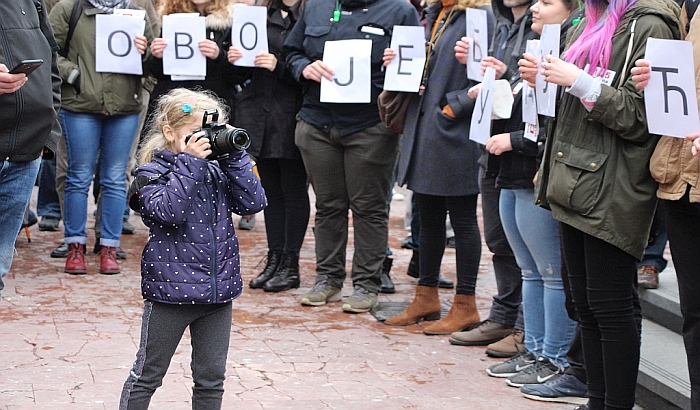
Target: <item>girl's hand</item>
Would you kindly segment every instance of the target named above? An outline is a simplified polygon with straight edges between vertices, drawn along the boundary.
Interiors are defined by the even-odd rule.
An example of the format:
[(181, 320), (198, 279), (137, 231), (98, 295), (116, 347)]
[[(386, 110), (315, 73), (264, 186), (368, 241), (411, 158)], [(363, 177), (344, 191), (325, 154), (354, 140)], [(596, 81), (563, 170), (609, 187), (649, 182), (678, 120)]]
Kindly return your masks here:
[(495, 78), (496, 80), (500, 79), (504, 75), (507, 70), (506, 64), (495, 58), (490, 56), (482, 58), (481, 66), (482, 70), (482, 76), (488, 67), (493, 67), (495, 70)]
[(332, 81), (334, 75), (334, 71), (330, 69), (327, 65), (320, 60), (317, 60), (312, 63), (308, 65), (303, 69), (302, 73), (303, 77), (309, 80), (315, 81), (320, 83), (322, 78), (326, 78), (327, 80)]
[(693, 141), (693, 145), (691, 149), (693, 156), (698, 156), (700, 152), (700, 132), (696, 132), (686, 136), (685, 138), (690, 141)]
[(134, 44), (136, 48), (141, 55), (145, 54), (148, 45), (148, 41), (146, 37), (141, 35), (134, 37)]
[(540, 171), (537, 171), (533, 178), (533, 185), (537, 185), (538, 178), (539, 172)]
[(636, 86), (637, 89), (644, 89), (648, 85), (648, 81), (650, 78), (650, 74), (651, 70), (650, 67), (650, 63), (648, 60), (640, 59), (635, 62), (635, 66), (631, 70), (632, 75), (632, 80), (637, 83)]
[(271, 72), (275, 70), (278, 61), (275, 55), (270, 53), (262, 53), (255, 56), (254, 64), (259, 67), (267, 69)]
[(227, 58), (230, 64), (235, 64), (233, 63), (242, 57), (242, 52), (234, 46), (230, 46), (227, 53)]
[(152, 41), (150, 48), (152, 55), (157, 58), (162, 59), (163, 55), (163, 52), (167, 45), (167, 41), (165, 39), (161, 38), (157, 38)]
[(395, 50), (389, 48), (385, 48), (387, 49), (384, 49), (383, 58), (383, 67), (387, 67), (391, 61), (395, 58), (397, 54)]
[(455, 57), (462, 65), (466, 65), (468, 57), (469, 49), (469, 37), (463, 37), (456, 42), (454, 49), (455, 53)]
[(185, 135), (181, 139), (181, 143), (182, 151), (203, 159), (212, 154), (210, 147), (209, 139), (204, 138), (200, 138), (204, 135), (204, 131), (200, 131), (192, 135), (188, 142), (185, 145)]
[(495, 135), (489, 138), (486, 144), (486, 148), (491, 154), (496, 155), (500, 155), (504, 153), (512, 150), (512, 146), (509, 133)]
[(216, 42), (206, 39), (199, 42), (198, 45), (201, 53), (206, 57), (210, 59), (217, 59), (220, 53), (220, 50)]
[(472, 87), (468, 90), (468, 96), (473, 99), (475, 99), (478, 97), (482, 84), (480, 83)]
[(537, 69), (537, 60), (535, 56), (529, 53), (525, 53), (522, 58), (518, 61), (519, 69), (520, 74), (522, 79), (528, 83), (530, 87), (535, 88)]
[(581, 69), (574, 65), (551, 55), (545, 57), (546, 61), (542, 63), (543, 73), (547, 82), (566, 87), (571, 87), (579, 76)]

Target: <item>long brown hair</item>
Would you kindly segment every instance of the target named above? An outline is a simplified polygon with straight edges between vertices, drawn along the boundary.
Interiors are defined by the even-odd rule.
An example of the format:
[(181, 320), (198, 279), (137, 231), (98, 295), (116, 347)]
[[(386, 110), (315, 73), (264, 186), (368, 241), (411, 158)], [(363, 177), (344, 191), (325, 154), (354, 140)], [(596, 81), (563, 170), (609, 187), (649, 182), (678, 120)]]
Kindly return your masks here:
[[(198, 11), (194, 3), (190, 0), (162, 0), (158, 12), (160, 17), (176, 13), (189, 13), (198, 12)], [(215, 13), (220, 10), (226, 9), (229, 3), (229, 0), (213, 0), (205, 7), (205, 16)]]

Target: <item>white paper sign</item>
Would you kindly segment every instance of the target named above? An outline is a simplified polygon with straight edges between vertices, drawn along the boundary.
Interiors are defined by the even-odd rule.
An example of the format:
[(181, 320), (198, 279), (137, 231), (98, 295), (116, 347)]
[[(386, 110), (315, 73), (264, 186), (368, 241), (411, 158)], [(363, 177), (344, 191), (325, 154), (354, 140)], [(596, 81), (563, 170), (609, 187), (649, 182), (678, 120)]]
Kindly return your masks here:
[(645, 59), (650, 61), (651, 75), (648, 84), (644, 90), (644, 97), (649, 133), (682, 138), (691, 133), (700, 131), (700, 123), (697, 104), (694, 71), (692, 43), (687, 41), (667, 40), (649, 38), (647, 42)]
[(333, 81), (322, 77), (320, 92), (320, 101), (330, 103), (371, 103), (371, 62), (372, 40), (357, 39), (352, 40), (326, 41), (324, 49), (323, 62), (335, 72)]
[(470, 125), (469, 139), (484, 145), (491, 136), (491, 121), (493, 102), (493, 92), (495, 80), (495, 69), (492, 67), (488, 67), (485, 73), (481, 89), (477, 98)]
[[(528, 124), (536, 124), (537, 120), (537, 106), (536, 102), (535, 91), (527, 82), (523, 81), (522, 96), (522, 113), (523, 121)], [(526, 52), (534, 56), (539, 56), (539, 40), (527, 40)]]
[(163, 15), (162, 38), (168, 41), (163, 53), (163, 71), (165, 75), (171, 75), (206, 76), (206, 58), (199, 49), (198, 43), (206, 38), (205, 18), (188, 13), (179, 14)]
[(557, 85), (546, 82), (542, 73), (542, 69), (541, 65), (547, 55), (551, 55), (555, 57), (559, 57), (560, 31), (560, 24), (547, 24), (543, 26), (543, 30), (540, 38), (538, 58), (538, 72), (536, 76), (536, 86), (537, 112), (542, 115), (553, 117), (555, 116), (555, 112)]
[(113, 15), (118, 16), (138, 17), (144, 20), (145, 20), (146, 16), (146, 10), (142, 9), (116, 9), (116, 7), (113, 11)]
[(469, 50), (467, 64), (467, 77), (472, 80), (482, 82), (483, 78), (481, 66), (481, 62), (484, 57), (488, 55), (488, 42), (487, 19), (487, 11), (473, 8), (466, 8), (466, 35), (469, 39)]
[(250, 6), (243, 4), (234, 4), (233, 24), (231, 31), (231, 44), (242, 52), (242, 57), (235, 61), (234, 65), (239, 66), (255, 67), (254, 61), (256, 56), (261, 53), (268, 53), (267, 22), (267, 8), (259, 6)]
[(396, 52), (396, 56), (386, 68), (386, 72), (383, 89), (393, 91), (416, 92), (419, 90), (426, 58), (425, 49), (425, 32), (423, 26), (394, 26), (393, 31), (390, 48)]
[(96, 18), (96, 72), (103, 72), (142, 75), (142, 56), (134, 45), (134, 37), (144, 34), (145, 22), (143, 18), (98, 14)]

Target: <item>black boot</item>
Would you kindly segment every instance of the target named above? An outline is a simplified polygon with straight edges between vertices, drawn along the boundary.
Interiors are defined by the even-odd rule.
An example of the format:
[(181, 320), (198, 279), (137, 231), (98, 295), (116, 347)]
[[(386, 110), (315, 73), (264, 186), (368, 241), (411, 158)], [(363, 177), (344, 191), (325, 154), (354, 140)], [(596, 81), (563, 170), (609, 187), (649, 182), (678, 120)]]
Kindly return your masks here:
[(275, 274), (270, 280), (266, 282), (263, 288), (266, 292), (277, 292), (300, 287), (300, 280), (298, 260), (299, 258), (298, 254), (291, 252), (287, 252), (283, 254), (281, 263), (279, 268)]
[[(415, 278), (419, 278), (420, 267), (419, 260), (419, 252), (414, 249), (413, 254), (408, 266), (407, 275)], [(438, 288), (451, 289), (455, 287), (453, 281), (440, 274), (439, 274), (438, 283)]]
[(395, 287), (390, 276), (390, 271), (392, 266), (393, 260), (388, 256), (386, 256), (383, 262), (382, 270), (381, 275), (381, 286), (380, 293), (387, 293), (391, 294), (395, 293)]
[(260, 274), (250, 282), (249, 286), (252, 288), (262, 288), (275, 274), (277, 272), (281, 262), (283, 253), (282, 251), (268, 251), (267, 262), (264, 268)]

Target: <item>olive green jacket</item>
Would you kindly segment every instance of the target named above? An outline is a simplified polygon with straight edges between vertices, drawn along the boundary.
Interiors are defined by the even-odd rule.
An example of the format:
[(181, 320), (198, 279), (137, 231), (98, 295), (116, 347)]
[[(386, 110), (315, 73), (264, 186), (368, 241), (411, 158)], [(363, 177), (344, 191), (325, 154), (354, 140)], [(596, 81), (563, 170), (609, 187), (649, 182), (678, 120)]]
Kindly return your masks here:
[[(660, 137), (648, 134), (643, 93), (636, 89), (630, 73), (635, 61), (644, 57), (646, 38), (679, 39), (679, 6), (672, 0), (638, 0), (623, 16), (612, 40), (612, 52), (608, 69), (616, 73), (611, 86), (602, 85), (601, 95), (589, 113), (580, 100), (569, 93), (564, 93), (557, 107), (556, 118), (552, 123), (553, 137), (549, 138), (540, 170), (537, 188), (537, 201), (544, 206), (549, 206), (555, 219), (615, 246), (639, 259), (643, 257), (656, 205), (656, 184), (649, 171), (649, 160)], [(586, 23), (582, 21), (570, 42), (579, 35)]]
[[(141, 111), (142, 87), (141, 76), (123, 74), (96, 72), (96, 15), (104, 12), (96, 8), (90, 8), (84, 11), (77, 23), (69, 44), (67, 57), (59, 57), (59, 67), (62, 80), (62, 108), (72, 112), (114, 115), (135, 114)], [(49, 18), (53, 29), (57, 44), (63, 49), (67, 38), (70, 17), (75, 0), (62, 0), (52, 8)], [(154, 37), (154, 27), (157, 27), (157, 19), (151, 0), (132, 0), (132, 6), (147, 10), (145, 30), (144, 34), (150, 43)]]

